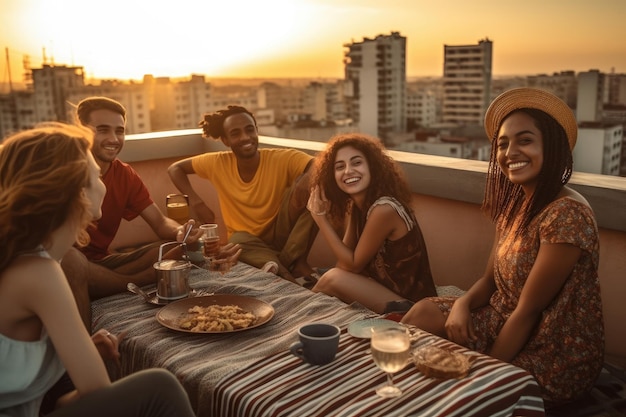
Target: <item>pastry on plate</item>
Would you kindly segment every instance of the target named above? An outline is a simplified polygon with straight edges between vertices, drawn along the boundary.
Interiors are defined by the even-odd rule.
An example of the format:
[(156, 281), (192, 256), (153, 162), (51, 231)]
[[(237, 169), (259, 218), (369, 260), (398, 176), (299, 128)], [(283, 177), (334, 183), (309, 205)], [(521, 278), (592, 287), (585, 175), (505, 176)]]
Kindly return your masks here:
[(418, 370), (428, 377), (443, 379), (462, 378), (466, 376), (470, 369), (473, 357), (459, 353), (433, 346), (427, 346), (413, 351), (413, 356), (414, 362)]

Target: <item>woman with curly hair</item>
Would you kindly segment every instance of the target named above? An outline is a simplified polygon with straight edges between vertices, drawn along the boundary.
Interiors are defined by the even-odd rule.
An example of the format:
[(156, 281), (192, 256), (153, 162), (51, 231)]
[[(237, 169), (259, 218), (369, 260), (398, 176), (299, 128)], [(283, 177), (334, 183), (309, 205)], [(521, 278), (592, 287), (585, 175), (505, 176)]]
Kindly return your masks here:
[[(436, 295), (425, 242), (411, 206), (411, 191), (398, 164), (388, 155), (378, 139), (361, 134), (343, 134), (332, 138), (327, 147), (316, 159), (314, 173), (312, 178), (314, 187), (307, 206), (320, 230), (338, 260), (336, 266), (321, 276), (313, 290), (337, 297), (347, 303), (356, 301), (378, 313), (387, 311), (392, 302), (406, 300), (412, 303), (428, 296)], [(336, 230), (345, 218), (345, 232), (342, 240)]]

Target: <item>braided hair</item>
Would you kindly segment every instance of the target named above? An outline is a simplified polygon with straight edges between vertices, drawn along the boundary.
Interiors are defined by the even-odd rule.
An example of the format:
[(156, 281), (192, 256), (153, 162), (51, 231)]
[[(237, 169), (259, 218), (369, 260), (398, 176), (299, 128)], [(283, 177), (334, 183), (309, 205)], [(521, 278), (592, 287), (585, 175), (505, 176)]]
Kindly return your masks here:
[(225, 119), (232, 115), (242, 113), (250, 115), (252, 118), (256, 127), (257, 122), (252, 113), (245, 108), (240, 106), (228, 106), (227, 109), (219, 110), (213, 113), (205, 113), (202, 120), (199, 123), (199, 127), (201, 127), (203, 131), (202, 137), (207, 138), (219, 139), (227, 137), (224, 130), (224, 123)]
[[(542, 133), (544, 161), (538, 176), (537, 186), (532, 196), (527, 200), (521, 185), (512, 183), (502, 172), (497, 161), (497, 152), (498, 148), (497, 137), (492, 138), (492, 147), (482, 208), (494, 222), (502, 221), (505, 228), (511, 227), (514, 223), (517, 216), (521, 216), (519, 222), (517, 232), (523, 231), (537, 214), (553, 201), (571, 177), (573, 164), (573, 158), (566, 133), (562, 126), (552, 117), (541, 110), (530, 108), (524, 108), (513, 111), (503, 119), (501, 124), (512, 114), (516, 112), (525, 113), (533, 119), (536, 126)], [(495, 135), (499, 132), (501, 126), (497, 127)]]

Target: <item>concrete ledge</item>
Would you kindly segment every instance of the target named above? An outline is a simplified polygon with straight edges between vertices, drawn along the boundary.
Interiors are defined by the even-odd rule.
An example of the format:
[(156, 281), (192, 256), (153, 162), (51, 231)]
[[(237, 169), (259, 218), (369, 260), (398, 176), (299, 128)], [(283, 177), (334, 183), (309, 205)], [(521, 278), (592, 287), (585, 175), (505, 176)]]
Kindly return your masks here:
[[(481, 204), (484, 192), (485, 178), (488, 164), (485, 162), (396, 151), (389, 152), (403, 166), (411, 186), (415, 193), (475, 204)], [(185, 130), (129, 135), (120, 158), (125, 161), (134, 162), (158, 159), (181, 158), (206, 152), (226, 149), (221, 142), (202, 138), (200, 129)], [(626, 178), (575, 172), (569, 184), (586, 197), (594, 209), (599, 227), (620, 231), (626, 231)], [(325, 147), (325, 143), (320, 142), (260, 136), (259, 140), (262, 146), (271, 147), (288, 147), (300, 149), (310, 154), (314, 155)]]

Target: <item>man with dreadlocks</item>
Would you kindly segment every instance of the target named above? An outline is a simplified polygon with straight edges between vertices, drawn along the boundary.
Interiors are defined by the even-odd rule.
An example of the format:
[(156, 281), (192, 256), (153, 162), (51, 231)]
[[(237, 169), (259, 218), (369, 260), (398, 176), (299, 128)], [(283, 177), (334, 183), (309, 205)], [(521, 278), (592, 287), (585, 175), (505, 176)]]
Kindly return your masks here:
[(171, 180), (178, 189), (189, 196), (191, 208), (202, 222), (215, 224), (215, 214), (192, 187), (188, 175), (195, 174), (210, 181), (216, 189), (229, 241), (240, 244), (243, 250), (239, 259), (255, 267), (271, 270), (287, 280), (295, 281), (295, 277), (312, 277), (313, 269), (307, 264), (306, 259), (317, 229), (306, 207), (309, 195), (307, 172), (312, 160), (311, 156), (301, 151), (292, 149), (259, 149), (257, 124), (254, 115), (244, 107), (228, 105), (228, 108), (212, 113), (206, 113), (199, 124), (203, 131), (203, 137), (221, 140), (230, 151), (213, 152), (195, 156), (173, 163), (168, 170)]

